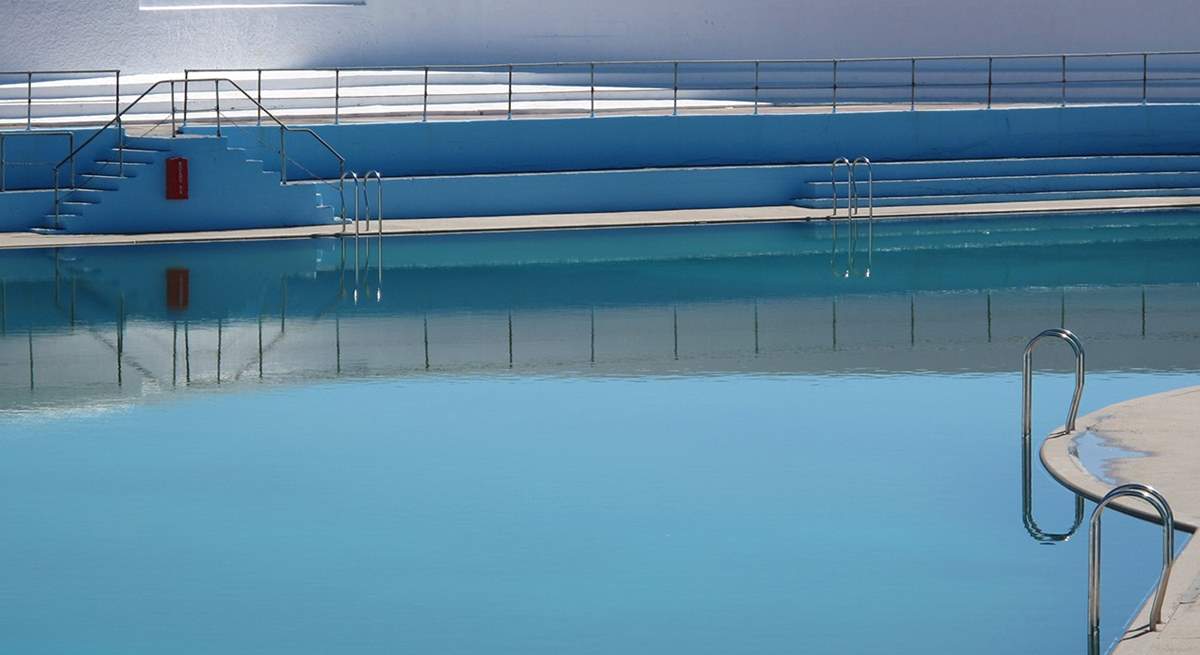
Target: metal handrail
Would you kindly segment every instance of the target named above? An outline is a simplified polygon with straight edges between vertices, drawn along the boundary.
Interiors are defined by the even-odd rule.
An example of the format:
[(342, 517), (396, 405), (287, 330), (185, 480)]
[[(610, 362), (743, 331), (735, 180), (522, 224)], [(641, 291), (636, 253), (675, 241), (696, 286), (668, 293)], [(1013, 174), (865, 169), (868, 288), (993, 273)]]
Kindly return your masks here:
[[(68, 140), (68, 151), (74, 150), (75, 133), (70, 131), (29, 131), (11, 133), (0, 132), (0, 192), (5, 192), (7, 188), (6, 183), (6, 169), (8, 165), (5, 149), (6, 139), (12, 137), (19, 137), (17, 138), (48, 136), (65, 136)], [(73, 161), (69, 172), (73, 187), (76, 179), (76, 171)], [(34, 163), (23, 163), (11, 165), (34, 165)], [(44, 165), (52, 162), (35, 162), (39, 165)]]
[(1150, 632), (1157, 631), (1162, 621), (1162, 611), (1174, 561), (1174, 517), (1169, 503), (1162, 494), (1151, 486), (1139, 483), (1121, 485), (1113, 489), (1100, 501), (1091, 516), (1089, 546), (1088, 619), (1088, 655), (1100, 655), (1100, 607), (1101, 519), (1103, 511), (1117, 499), (1128, 497), (1139, 498), (1147, 502), (1158, 512), (1163, 528), (1163, 563), (1147, 626)]
[(861, 164), (866, 166), (868, 178), (868, 263), (864, 276), (870, 279), (873, 260), (873, 230), (874, 216), (873, 169), (871, 160), (864, 156), (860, 156), (851, 163), (852, 174), (851, 179), (851, 213), (857, 215), (859, 211), (857, 184), (858, 177), (857, 172), (857, 166)]
[[(1141, 103), (1148, 102), (1149, 57), (1200, 55), (1200, 51), (1157, 51), (1153, 52), (1122, 52), (1031, 54), (953, 55), (902, 57), (862, 57), (740, 60), (728, 59), (631, 60), (519, 62), (505, 63), (332, 67), (230, 68), (186, 69), (185, 75), (204, 72), (253, 73), (258, 75), (260, 90), (263, 73), (313, 72), (330, 74), (333, 79), (334, 121), (340, 121), (343, 73), (360, 72), (396, 73), (407, 72), (423, 74), (423, 93), (410, 96), (421, 99), (421, 118), (427, 120), (429, 112), (430, 72), (502, 74), (507, 73), (507, 81), (496, 83), (507, 87), (506, 117), (513, 116), (514, 72), (578, 67), (581, 75), (586, 74), (590, 100), (587, 114), (594, 117), (597, 91), (595, 80), (597, 67), (639, 66), (661, 68), (660, 74), (671, 76), (671, 113), (679, 115), (680, 78), (681, 66), (739, 66), (753, 72), (753, 84), (748, 79), (745, 86), (720, 86), (716, 90), (753, 92), (754, 114), (759, 113), (761, 89), (832, 89), (831, 104), (835, 113), (839, 105), (839, 90), (903, 88), (912, 87), (906, 103), (914, 111), (917, 104), (917, 88), (934, 87), (954, 88), (971, 87), (986, 88), (986, 107), (993, 107), (993, 88), (1007, 86), (1042, 87), (1062, 87), (1056, 104), (1066, 106), (1067, 88), (1072, 82), (1067, 75), (1069, 60), (1128, 57), (1142, 57), (1141, 80), (1130, 77), (1103, 79), (1091, 77), (1073, 81), (1090, 85), (1100, 83), (1129, 84), (1142, 83)], [(904, 83), (888, 84), (845, 83), (838, 75), (839, 65), (873, 63), (910, 62), (910, 70)], [(761, 75), (763, 65), (830, 65), (833, 72), (832, 84), (794, 84), (775, 86), (762, 84)], [(918, 83), (917, 70), (919, 62), (986, 62), (986, 81), (941, 83), (934, 81)], [(996, 81), (994, 71), (995, 61), (1056, 60), (1060, 62), (1058, 80)], [(1154, 81), (1169, 81), (1168, 78), (1153, 78)]]
[(1025, 349), (1023, 357), (1022, 434), (1022, 496), (1023, 522), (1027, 531), (1036, 541), (1047, 544), (1068, 541), (1078, 530), (1084, 519), (1084, 498), (1076, 493), (1075, 500), (1075, 515), (1072, 527), (1066, 533), (1048, 533), (1041, 529), (1033, 517), (1032, 500), (1032, 390), (1033, 352), (1042, 340), (1052, 338), (1064, 340), (1073, 350), (1075, 357), (1075, 386), (1063, 431), (1053, 434), (1048, 438), (1055, 438), (1074, 431), (1086, 379), (1086, 365), (1085, 352), (1081, 341), (1069, 330), (1056, 328), (1044, 331), (1030, 341)]
[[(123, 116), (129, 112), (140, 102), (161, 86), (170, 84), (172, 107), (172, 137), (177, 133), (175, 122), (175, 85), (181, 80), (160, 80), (151, 86), (106, 124), (100, 128), (55, 166), (53, 173), (55, 198), (54, 205), (56, 228), (60, 225), (60, 169), (69, 162), (73, 167), (76, 156), (102, 134), (115, 125), (118, 129), (119, 145), (123, 176), (124, 138), (124, 131), (121, 123)], [(297, 128), (288, 126), (263, 106), (233, 80), (226, 78), (210, 78), (190, 81), (197, 83), (212, 82), (217, 90), (219, 104), (219, 87), (222, 82), (227, 83), (257, 106), (261, 112), (277, 124), (280, 130), (280, 168), (281, 184), (287, 184), (286, 132), (307, 133), (317, 140), (324, 148), (338, 160), (340, 172), (345, 170), (345, 158), (315, 131), (309, 128)], [(220, 132), (220, 108), (218, 103), (217, 108), (218, 136)], [(185, 98), (189, 81), (185, 81)]]
[[(853, 187), (853, 181), (854, 171), (852, 162), (846, 157), (839, 157), (831, 162), (832, 203), (832, 214), (831, 218), (837, 218), (839, 206), (838, 208), (837, 171), (839, 166), (844, 165), (847, 171), (847, 180), (850, 187)], [(848, 186), (847, 209), (847, 214), (848, 218), (852, 218), (852, 214), (850, 208), (850, 189)]]
[(346, 226), (349, 219), (347, 212), (347, 206), (344, 194), (345, 181), (348, 176), (352, 179), (354, 192), (355, 208), (353, 221), (355, 226), (356, 234), (358, 230), (360, 191), (362, 181), (356, 171), (343, 171), (340, 176), (339, 182), (341, 209), (341, 217), (342, 227), (341, 234), (345, 235), (347, 230)]
[(26, 89), (26, 130), (32, 130), (33, 116), (33, 88), (35, 76), (88, 75), (113, 75), (115, 88), (113, 96), (114, 108), (114, 113), (120, 113), (121, 70), (117, 69), (76, 69), (74, 70), (49, 70), (15, 71), (0, 71), (0, 77), (24, 77)]
[[(382, 174), (376, 170), (371, 170), (364, 175), (362, 180), (364, 198), (369, 199), (368, 193), (368, 185), (371, 179), (375, 179), (377, 183), (377, 194), (376, 213), (379, 235), (383, 236), (383, 198), (384, 188)], [(366, 232), (370, 233), (370, 208), (369, 201), (367, 205), (366, 228)]]

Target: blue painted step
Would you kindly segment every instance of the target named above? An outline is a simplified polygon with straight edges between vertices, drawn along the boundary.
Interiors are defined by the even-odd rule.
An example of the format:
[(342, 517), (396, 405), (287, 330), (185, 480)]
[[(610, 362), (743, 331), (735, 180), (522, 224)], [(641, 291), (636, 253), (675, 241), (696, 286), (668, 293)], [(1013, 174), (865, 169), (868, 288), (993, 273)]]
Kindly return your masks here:
[[(954, 195), (910, 196), (875, 198), (876, 207), (957, 204), (1015, 202), (1032, 201), (1151, 197), (1175, 197), (1200, 196), (1200, 187), (1183, 187), (1164, 189), (1128, 189), (1010, 193), (989, 193)], [(830, 209), (832, 205), (831, 197), (818, 199), (799, 199), (792, 202), (796, 206), (814, 209)], [(846, 200), (843, 196), (839, 201), (839, 207), (844, 208)]]
[[(225, 139), (213, 136), (183, 136), (176, 138), (125, 138), (125, 147), (103, 154), (84, 171), (77, 171), (75, 187), (62, 190), (57, 214), (52, 210), (43, 217), (43, 227), (38, 231), (77, 233), (129, 233), (229, 229), (252, 227), (325, 224), (334, 222), (334, 212), (311, 187), (281, 185), (277, 175), (262, 171), (262, 162), (248, 158), (245, 148), (229, 148)], [(166, 201), (163, 191), (166, 158), (178, 155), (190, 159), (192, 198), (186, 201)], [(241, 199), (234, 204), (230, 198)]]
[[(874, 180), (873, 191), (876, 198), (912, 196), (963, 195), (986, 193), (1008, 193), (1129, 189), (1155, 189), (1200, 187), (1200, 172), (1141, 172), (969, 177), (887, 180)], [(831, 182), (812, 182), (805, 184), (804, 198), (825, 198), (831, 195)], [(845, 198), (849, 190), (848, 183), (839, 182), (836, 187), (839, 197)], [(857, 184), (859, 194), (864, 195), (869, 191), (864, 181)]]

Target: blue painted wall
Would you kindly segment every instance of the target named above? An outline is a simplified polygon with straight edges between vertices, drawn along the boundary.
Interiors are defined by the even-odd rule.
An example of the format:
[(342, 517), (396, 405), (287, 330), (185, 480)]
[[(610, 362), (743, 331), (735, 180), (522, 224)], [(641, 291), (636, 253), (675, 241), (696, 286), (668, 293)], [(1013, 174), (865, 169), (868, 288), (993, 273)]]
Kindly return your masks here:
[[(1146, 106), (754, 116), (638, 117), (318, 126), (313, 128), (346, 156), (350, 169), (377, 169), (388, 177), (385, 214), (388, 218), (699, 208), (782, 204), (812, 193), (808, 182), (828, 180), (828, 162), (838, 156), (868, 155), (877, 162), (971, 158), (1193, 154), (1200, 148), (1200, 106)], [(312, 211), (318, 191), (328, 205), (339, 205), (327, 184), (278, 186), (278, 131), (226, 127), (227, 142), (246, 151), (192, 153), (194, 198), (185, 205), (163, 204), (161, 165), (154, 162), (143, 181), (128, 181), (118, 194), (106, 196), (90, 220), (71, 221), (75, 231), (136, 232), (314, 224), (330, 219)], [(295, 132), (288, 136), (289, 180), (338, 176), (337, 162), (312, 138)], [(0, 229), (19, 230), (40, 224), (52, 201), (48, 194), (0, 194)], [(181, 152), (215, 140), (161, 140), (158, 145)]]
[[(1200, 146), (1200, 106), (1148, 105), (1051, 109), (891, 112), (800, 115), (619, 117), (588, 119), (505, 120), (325, 126), (312, 128), (346, 156), (351, 169), (381, 171), (385, 176), (554, 171), (673, 166), (799, 163), (826, 163), (839, 156), (867, 155), (878, 161), (899, 160), (1122, 154), (1191, 154)], [(288, 137), (288, 156), (320, 176), (336, 177), (336, 161), (312, 139), (299, 134)], [(233, 144), (251, 148), (279, 142), (276, 129), (227, 129)], [(309, 175), (295, 165), (288, 170), (293, 180)]]

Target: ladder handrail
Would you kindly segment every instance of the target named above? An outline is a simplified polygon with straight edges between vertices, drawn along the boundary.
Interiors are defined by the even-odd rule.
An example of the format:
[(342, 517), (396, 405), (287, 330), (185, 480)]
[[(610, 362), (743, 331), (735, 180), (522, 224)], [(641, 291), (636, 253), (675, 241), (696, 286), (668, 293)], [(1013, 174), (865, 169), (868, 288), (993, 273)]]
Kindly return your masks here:
[(1149, 484), (1133, 483), (1116, 487), (1103, 497), (1092, 514), (1090, 524), (1089, 554), (1088, 619), (1088, 655), (1100, 655), (1100, 595), (1101, 519), (1103, 511), (1117, 499), (1127, 497), (1140, 498), (1152, 506), (1159, 514), (1163, 528), (1163, 563), (1157, 588), (1150, 613), (1148, 629), (1156, 632), (1162, 621), (1162, 611), (1174, 561), (1174, 516), (1169, 503), (1162, 494)]
[(1023, 389), (1022, 432), (1025, 437), (1031, 436), (1032, 429), (1031, 422), (1032, 392), (1033, 352), (1043, 339), (1056, 338), (1066, 341), (1075, 354), (1075, 387), (1062, 434), (1074, 431), (1086, 378), (1085, 352), (1081, 341), (1070, 330), (1056, 328), (1044, 331), (1030, 341), (1025, 349), (1023, 359)]
[(341, 207), (342, 235), (346, 234), (346, 225), (349, 217), (346, 211), (347, 207), (344, 195), (345, 179), (348, 177), (352, 178), (353, 182), (355, 205), (354, 221), (356, 232), (358, 228), (359, 210), (361, 179), (356, 171), (343, 171), (339, 178), (339, 184)]
[[(383, 198), (384, 188), (382, 174), (377, 170), (369, 170), (363, 177), (363, 189), (364, 197), (369, 198), (368, 194), (368, 184), (373, 177), (377, 183), (377, 196), (376, 217), (378, 225), (378, 232), (381, 237), (383, 234)], [(370, 233), (370, 207), (368, 202), (367, 209), (367, 220), (366, 231)]]
[[(837, 185), (838, 183), (836, 175), (838, 166), (844, 164), (847, 170), (848, 182), (851, 186), (853, 183), (853, 166), (851, 161), (846, 157), (839, 157), (832, 162), (831, 167), (832, 198), (833, 202), (832, 211), (832, 218), (838, 217), (838, 198)], [(847, 210), (849, 216), (849, 198)]]
[(1032, 339), (1025, 348), (1023, 359), (1022, 384), (1022, 515), (1025, 528), (1036, 541), (1047, 544), (1067, 541), (1079, 530), (1084, 518), (1084, 498), (1076, 493), (1073, 524), (1066, 533), (1051, 533), (1041, 530), (1033, 516), (1032, 497), (1032, 396), (1033, 352), (1041, 341), (1048, 338), (1062, 339), (1068, 343), (1075, 355), (1076, 365), (1075, 369), (1076, 383), (1064, 430), (1049, 437), (1058, 437), (1074, 431), (1086, 378), (1086, 355), (1081, 341), (1069, 330), (1057, 328), (1044, 331)]
[[(55, 208), (56, 224), (60, 213), (60, 188), (59, 175), (61, 168), (69, 162), (73, 164), (78, 154), (114, 125), (120, 130), (123, 117), (154, 91), (164, 85), (169, 85), (173, 90), (176, 83), (185, 83), (185, 94), (188, 85), (192, 83), (213, 83), (219, 95), (219, 87), (222, 82), (229, 84), (251, 102), (265, 115), (279, 126), (281, 137), (281, 184), (287, 184), (287, 167), (286, 146), (283, 135), (287, 132), (307, 133), (314, 138), (338, 160), (340, 170), (344, 171), (346, 159), (315, 131), (310, 128), (300, 128), (288, 126), (260, 103), (236, 82), (230, 78), (216, 78), (181, 80), (171, 79), (161, 80), (153, 84), (108, 122), (97, 130), (54, 167), (53, 171), (55, 187)], [(172, 113), (174, 113), (174, 93), (172, 93)], [(220, 109), (218, 105), (217, 111), (219, 131)], [(123, 136), (119, 147), (124, 151)]]
[(865, 156), (860, 156), (851, 163), (851, 187), (850, 191), (851, 197), (852, 213), (857, 216), (859, 209), (858, 203), (859, 195), (857, 189), (857, 166), (861, 164), (866, 166), (868, 178), (868, 263), (865, 275), (868, 279), (871, 275), (871, 268), (873, 261), (873, 226), (874, 218), (873, 169), (871, 160)]

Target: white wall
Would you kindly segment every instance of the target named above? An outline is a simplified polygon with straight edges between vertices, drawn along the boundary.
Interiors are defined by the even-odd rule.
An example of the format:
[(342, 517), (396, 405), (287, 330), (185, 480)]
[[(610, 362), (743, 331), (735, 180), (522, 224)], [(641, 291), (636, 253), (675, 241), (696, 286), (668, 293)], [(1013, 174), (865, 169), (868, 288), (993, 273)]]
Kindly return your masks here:
[(609, 0), (603, 2), (571, 0), (367, 0), (366, 7), (238, 9), (190, 11), (140, 11), (139, 0), (0, 0), (0, 70), (118, 67), (127, 72), (155, 72), (212, 66), (369, 65), (642, 58), (798, 58), (802, 57), (1192, 49), (1200, 46), (1200, 12), (1194, 0)]

